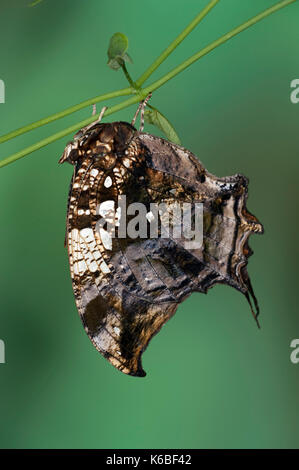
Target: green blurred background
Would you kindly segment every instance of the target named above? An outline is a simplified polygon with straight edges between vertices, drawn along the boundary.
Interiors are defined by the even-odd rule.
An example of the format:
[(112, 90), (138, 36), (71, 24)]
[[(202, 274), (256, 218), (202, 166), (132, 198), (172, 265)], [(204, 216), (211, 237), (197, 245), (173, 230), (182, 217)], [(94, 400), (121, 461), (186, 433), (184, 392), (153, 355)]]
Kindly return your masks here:
[[(123, 375), (106, 362), (93, 347), (82, 327), (75, 307), (64, 240), (66, 204), (71, 167), (56, 164), (70, 136), (0, 170), (0, 256), (1, 270), (0, 293), (0, 337), (6, 344), (6, 364), (0, 364), (0, 447), (8, 448), (299, 448), (299, 366), (290, 362), (290, 341), (299, 337), (298, 294), (298, 233), (299, 106), (290, 102), (290, 81), (299, 77), (299, 1), (248, 30), (206, 56), (155, 93), (151, 101), (173, 122), (184, 146), (198, 155), (209, 171), (221, 177), (241, 172), (250, 178), (248, 207), (265, 225), (265, 235), (250, 237), (255, 254), (249, 261), (249, 270), (261, 309), (261, 330), (257, 330), (244, 297), (232, 288), (218, 285), (206, 295), (194, 294), (180, 306), (175, 316), (152, 341), (142, 358), (147, 377), (140, 379)], [(96, 95), (128, 86), (121, 72), (108, 69), (106, 52), (110, 36), (117, 30), (127, 34), (130, 41), (129, 52), (135, 63), (128, 68), (135, 79), (208, 2), (195, 0), (147, 1), (45, 0), (33, 8), (27, 8), (28, 1), (2, 0), (0, 20), (0, 77), (6, 83), (6, 103), (0, 105), (1, 134)], [(220, 3), (152, 77), (158, 77), (222, 34), (273, 4), (275, 0), (227, 0)], [(4, 157), (90, 115), (91, 109), (85, 110), (0, 146), (0, 157)], [(131, 120), (136, 105), (112, 116), (113, 120)], [(122, 99), (105, 103), (111, 106)], [(159, 134), (152, 126), (147, 131)]]

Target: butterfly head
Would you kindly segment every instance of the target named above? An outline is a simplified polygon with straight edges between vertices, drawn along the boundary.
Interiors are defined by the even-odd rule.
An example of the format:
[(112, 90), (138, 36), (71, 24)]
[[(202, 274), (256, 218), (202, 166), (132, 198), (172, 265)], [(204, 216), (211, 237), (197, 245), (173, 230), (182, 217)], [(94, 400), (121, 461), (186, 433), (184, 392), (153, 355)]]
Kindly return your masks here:
[(82, 129), (75, 134), (73, 141), (67, 145), (58, 163), (63, 163), (66, 161), (74, 165), (80, 158), (84, 158), (85, 156), (97, 158), (106, 157), (110, 157), (117, 158), (118, 155), (123, 153), (129, 145), (133, 138), (137, 130), (130, 124), (126, 122), (100, 123), (96, 122), (94, 125)]

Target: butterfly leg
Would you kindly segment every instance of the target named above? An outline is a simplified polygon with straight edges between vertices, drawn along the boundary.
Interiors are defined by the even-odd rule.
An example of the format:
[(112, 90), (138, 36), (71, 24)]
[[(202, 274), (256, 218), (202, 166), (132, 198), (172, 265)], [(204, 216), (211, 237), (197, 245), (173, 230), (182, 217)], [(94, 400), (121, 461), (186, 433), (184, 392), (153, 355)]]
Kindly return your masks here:
[(147, 104), (152, 95), (152, 93), (149, 93), (147, 97), (142, 101), (140, 103), (138, 107), (131, 123), (132, 126), (134, 126), (139, 113), (140, 111), (140, 126), (139, 131), (142, 132), (144, 127), (144, 114), (145, 108)]

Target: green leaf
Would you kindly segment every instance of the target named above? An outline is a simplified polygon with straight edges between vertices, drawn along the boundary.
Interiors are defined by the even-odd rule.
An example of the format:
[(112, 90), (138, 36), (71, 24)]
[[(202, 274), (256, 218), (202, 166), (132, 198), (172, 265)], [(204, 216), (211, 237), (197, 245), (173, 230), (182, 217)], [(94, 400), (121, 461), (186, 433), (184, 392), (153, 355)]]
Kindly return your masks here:
[(132, 63), (132, 59), (127, 53), (128, 46), (129, 42), (127, 36), (122, 33), (118, 32), (113, 35), (110, 40), (107, 53), (108, 55), (108, 66), (115, 70), (119, 69), (126, 61)]
[(144, 116), (147, 123), (154, 125), (162, 131), (168, 140), (178, 145), (182, 145), (181, 144), (180, 140), (174, 128), (167, 118), (154, 107), (150, 106), (150, 109), (147, 109)]
[(124, 61), (128, 62), (132, 64), (133, 62), (132, 58), (130, 57), (128, 53), (125, 53), (123, 56)]
[(122, 63), (120, 59), (118, 58), (116, 59), (110, 59), (107, 64), (108, 64), (109, 67), (114, 70), (118, 70), (121, 67)]

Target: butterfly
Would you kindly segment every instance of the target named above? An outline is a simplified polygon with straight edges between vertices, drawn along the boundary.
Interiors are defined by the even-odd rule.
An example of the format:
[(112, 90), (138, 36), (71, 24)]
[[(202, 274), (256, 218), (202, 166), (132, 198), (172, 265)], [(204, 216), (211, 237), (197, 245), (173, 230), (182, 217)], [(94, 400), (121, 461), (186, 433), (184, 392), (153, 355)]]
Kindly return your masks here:
[[(122, 122), (102, 123), (100, 119), (78, 132), (66, 147), (59, 163), (69, 162), (74, 168), (69, 194), (66, 229), (66, 236), (73, 289), (79, 314), (87, 334), (98, 351), (114, 366), (125, 374), (142, 377), (146, 375), (142, 366), (141, 357), (150, 340), (174, 314), (180, 303), (194, 292), (205, 293), (218, 282), (234, 287), (246, 296), (256, 321), (259, 311), (258, 304), (246, 269), (248, 258), (252, 253), (247, 240), (252, 233), (263, 233), (263, 226), (246, 208), (248, 180), (240, 174), (228, 177), (219, 178), (209, 173), (195, 155), (188, 150), (163, 139), (136, 129), (133, 123)], [(174, 207), (185, 208), (186, 204), (190, 206), (189, 235), (184, 232), (175, 237), (172, 230), (163, 231), (162, 218), (169, 220)], [(186, 241), (192, 231), (196, 216), (194, 208), (202, 206), (201, 217), (202, 240), (200, 244), (190, 247)], [(160, 216), (161, 221), (155, 225), (157, 230), (152, 236), (149, 230)], [(174, 218), (170, 224), (171, 229), (182, 227), (183, 222), (173, 223)], [(164, 207), (154, 215), (152, 207)], [(124, 226), (131, 229), (131, 235), (122, 230)], [(145, 232), (141, 237), (142, 219)]]

